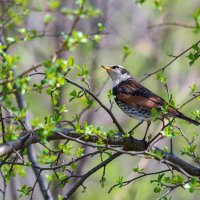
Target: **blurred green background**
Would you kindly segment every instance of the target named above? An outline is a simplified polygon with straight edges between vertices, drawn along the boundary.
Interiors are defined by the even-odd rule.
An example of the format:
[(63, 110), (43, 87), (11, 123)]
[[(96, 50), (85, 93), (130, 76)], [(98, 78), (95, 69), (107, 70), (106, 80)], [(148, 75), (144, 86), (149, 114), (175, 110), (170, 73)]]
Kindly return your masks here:
[[(105, 27), (104, 33), (99, 43), (91, 42), (81, 44), (76, 50), (65, 53), (61, 53), (60, 56), (66, 58), (72, 55), (80, 66), (84, 64), (89, 68), (90, 81), (91, 88), (94, 93), (98, 93), (108, 76), (100, 66), (110, 64), (118, 64), (122, 65), (132, 73), (136, 80), (141, 80), (145, 75), (154, 71), (164, 66), (174, 58), (168, 55), (178, 55), (193, 44), (198, 41), (200, 34), (195, 29), (172, 25), (151, 28), (148, 26), (168, 22), (185, 24), (195, 26), (194, 20), (192, 15), (200, 6), (200, 0), (153, 1), (148, 0), (141, 5), (132, 0), (120, 1), (122, 0), (91, 0), (90, 2), (93, 7), (98, 9), (102, 13), (96, 17), (81, 19), (76, 29), (89, 34), (97, 32), (97, 23), (102, 23)], [(108, 195), (108, 190), (115, 184), (117, 179), (122, 176), (127, 180), (137, 176), (133, 171), (133, 167), (145, 168), (145, 172), (158, 171), (166, 167), (158, 162), (140, 157), (135, 157), (124, 155), (110, 163), (106, 168), (106, 179), (104, 188), (101, 187), (100, 180), (102, 174), (102, 170), (100, 170), (89, 178), (84, 184), (87, 188), (86, 192), (82, 193), (80, 188), (71, 199), (84, 200), (100, 200), (104, 199), (109, 200), (139, 200), (156, 199), (162, 195), (152, 191), (156, 184), (149, 181), (156, 178), (156, 176), (145, 177), (132, 183), (122, 188), (116, 188)], [(174, 62), (165, 70), (164, 74), (167, 78), (167, 82), (169, 90), (174, 96), (176, 105), (181, 105), (190, 98), (190, 86), (196, 83), (197, 87), (197, 91), (199, 91), (200, 76), (199, 61), (190, 67), (187, 53)], [(73, 21), (69, 18), (56, 11), (52, 12), (48, 11), (47, 7), (48, 1), (40, 0), (30, 2), (32, 10), (31, 14), (26, 20), (25, 24), (26, 28), (58, 34), (61, 32), (68, 32)], [(10, 54), (19, 54), (21, 58), (20, 64), (21, 68), (17, 69), (17, 73), (24, 71), (34, 64), (36, 64), (48, 58), (60, 46), (60, 41), (58, 37), (42, 37), (28, 43), (19, 43), (10, 49)], [(44, 93), (40, 95), (36, 91), (26, 95), (27, 103), (31, 111), (32, 118), (36, 116), (42, 120), (44, 116), (52, 113), (51, 99)], [(86, 121), (97, 126), (102, 126), (104, 130), (109, 130), (115, 128), (109, 116), (101, 108), (96, 112), (97, 106), (84, 113), (81, 119), (82, 123)], [(62, 90), (61, 103), (66, 104), (69, 111), (65, 116), (66, 120), (70, 120), (84, 108), (85, 104), (76, 100), (69, 102), (69, 94), (73, 91), (74, 87), (70, 85), (65, 85)], [(152, 76), (143, 82), (144, 85), (167, 100), (167, 93), (165, 88), (161, 82)], [(129, 118), (114, 104), (113, 112), (120, 123), (126, 130), (130, 130), (137, 122), (137, 120)], [(199, 192), (191, 193), (188, 191), (180, 188), (171, 193), (173, 200), (186, 199), (199, 199)], [(80, 172), (84, 172), (91, 168), (100, 162), (100, 158), (91, 158), (81, 163)], [(199, 101), (194, 101), (180, 110), (190, 117), (193, 111), (199, 107)], [(103, 89), (99, 98), (108, 106), (107, 91), (112, 88), (112, 84), (109, 80)], [(190, 140), (193, 132), (199, 129), (194, 126), (188, 126), (180, 120), (178, 120)], [(179, 137), (174, 139), (174, 147), (177, 155), (181, 155), (180, 149), (185, 145), (185, 141)], [(141, 125), (137, 130), (134, 135), (137, 139), (142, 139), (146, 125)], [(62, 1), (58, 10), (63, 7), (70, 8), (74, 8), (74, 1)], [(149, 131), (151, 134), (155, 134), (161, 126), (158, 122), (154, 122)], [(27, 183), (27, 178), (21, 179), (13, 180), (17, 189), (23, 182)], [(132, 53), (125, 59), (123, 59), (125, 45)], [(157, 144), (160, 147), (169, 146), (169, 141), (166, 139)], [(51, 22), (45, 25), (43, 20), (48, 14), (53, 18)], [(59, 193), (65, 194), (71, 186), (66, 185), (63, 189), (59, 189)], [(72, 75), (71, 79), (79, 81), (78, 77)], [(33, 78), (34, 81), (40, 81), (40, 77), (38, 76)], [(34, 178), (29, 181), (29, 185), (34, 182)], [(85, 152), (93, 150), (88, 147)], [(38, 199), (39, 197), (35, 192), (35, 198)], [(183, 159), (188, 159), (184, 155)], [(9, 186), (11, 191), (13, 186)]]

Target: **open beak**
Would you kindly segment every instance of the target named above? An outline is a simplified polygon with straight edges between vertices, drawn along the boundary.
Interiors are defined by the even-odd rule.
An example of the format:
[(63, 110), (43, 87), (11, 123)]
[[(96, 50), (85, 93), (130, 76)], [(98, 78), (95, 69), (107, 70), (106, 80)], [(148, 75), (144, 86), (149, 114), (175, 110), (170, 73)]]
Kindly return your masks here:
[(110, 66), (103, 66), (102, 64), (101, 68), (102, 67), (106, 70), (108, 71), (112, 69)]

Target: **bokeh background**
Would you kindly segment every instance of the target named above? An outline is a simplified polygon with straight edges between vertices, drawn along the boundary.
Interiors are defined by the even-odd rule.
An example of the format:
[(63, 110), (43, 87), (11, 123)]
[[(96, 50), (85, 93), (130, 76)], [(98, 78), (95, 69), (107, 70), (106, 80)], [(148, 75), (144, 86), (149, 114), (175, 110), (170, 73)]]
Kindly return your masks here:
[[(106, 105), (110, 104), (107, 97), (107, 92), (112, 86), (111, 80), (104, 84), (109, 77), (100, 66), (110, 64), (118, 64), (122, 65), (132, 73), (136, 80), (141, 80), (145, 75), (154, 71), (164, 66), (173, 59), (170, 55), (177, 55), (199, 40), (199, 33), (194, 29), (175, 25), (152, 27), (154, 25), (171, 22), (195, 26), (194, 20), (192, 15), (195, 10), (200, 7), (199, 0), (154, 1), (148, 0), (142, 5), (133, 0), (111, 0), (107, 1), (97, 0), (91, 0), (90, 3), (102, 13), (99, 16), (88, 19), (81, 19), (76, 29), (89, 34), (97, 32), (97, 23), (102, 23), (105, 27), (104, 33), (99, 43), (91, 42), (81, 44), (75, 51), (69, 51), (66, 53), (61, 53), (59, 56), (66, 58), (73, 56), (79, 65), (87, 65), (89, 70), (91, 90), (95, 93), (102, 91), (99, 97)], [(118, 177), (123, 176), (125, 181), (137, 175), (133, 172), (133, 168), (137, 166), (144, 168), (146, 172), (157, 171), (165, 168), (161, 163), (143, 158), (139, 157), (133, 157), (125, 155), (115, 160), (106, 167), (106, 180), (103, 189), (100, 184), (100, 179), (102, 174), (102, 170), (100, 170), (84, 182), (87, 187), (87, 191), (83, 194), (80, 188), (71, 199), (89, 200), (93, 199), (100, 200), (104, 199), (109, 200), (133, 200), (158, 199), (162, 195), (152, 192), (156, 184), (150, 183), (152, 176), (138, 180), (122, 188), (115, 188), (109, 195), (108, 192), (111, 186), (115, 184)], [(27, 19), (24, 26), (29, 29), (35, 29), (39, 31), (44, 31), (50, 34), (59, 34), (63, 32), (67, 33), (70, 29), (72, 22), (71, 18), (63, 15), (58, 11), (62, 8), (74, 8), (75, 4), (73, 0), (69, 1), (62, 1), (58, 9), (53, 12), (48, 10), (48, 1), (42, 0), (37, 0), (30, 3), (32, 10), (31, 14)], [(198, 92), (200, 80), (199, 61), (190, 67), (187, 53), (174, 62), (165, 70), (164, 74), (167, 78), (168, 87), (170, 92), (174, 94), (174, 98), (177, 105), (180, 105), (190, 98), (190, 86), (196, 83)], [(20, 64), (22, 68), (17, 68), (17, 74), (27, 69), (31, 66), (49, 58), (52, 54), (60, 45), (60, 37), (49, 36), (36, 39), (28, 43), (19, 43), (9, 50), (11, 54), (20, 54), (21, 58)], [(27, 103), (30, 109), (32, 118), (36, 116), (42, 120), (45, 115), (51, 114), (52, 110), (51, 100), (45, 93), (39, 94), (35, 92), (26, 95)], [(82, 123), (86, 121), (97, 126), (102, 126), (104, 130), (109, 130), (115, 128), (109, 116), (101, 109), (96, 110), (98, 106), (95, 108), (91, 109), (84, 113), (81, 118)], [(76, 100), (69, 102), (69, 94), (74, 90), (73, 86), (67, 85), (62, 88), (60, 102), (67, 105), (69, 112), (64, 116), (68, 120), (73, 119), (74, 115), (79, 113), (83, 109), (85, 105)], [(167, 100), (167, 93), (165, 87), (154, 75), (142, 82), (144, 85)], [(138, 122), (122, 113), (118, 107), (114, 104), (113, 112), (120, 123), (126, 130), (129, 130)], [(12, 179), (11, 184), (8, 189), (11, 193), (10, 197), (18, 199), (18, 195), (12, 192), (24, 183), (33, 184), (35, 179), (34, 176), (21, 178)], [(186, 190), (179, 188), (172, 193), (174, 199), (199, 199), (199, 193), (197, 190), (193, 195)], [(101, 161), (98, 159), (91, 158), (81, 162), (77, 173), (82, 173)], [(199, 107), (198, 101), (194, 101), (183, 108), (181, 111), (187, 115), (192, 117), (192, 112)], [(174, 137), (174, 147), (177, 155), (181, 155), (180, 149), (184, 147), (184, 139)], [(188, 137), (191, 138), (191, 128), (197, 131), (199, 130), (191, 125), (189, 128), (185, 123), (178, 121), (184, 129)], [(141, 125), (133, 135), (137, 138), (142, 138), (146, 125)], [(160, 126), (159, 122), (154, 122), (150, 129), (150, 133), (154, 134), (158, 131)], [(65, 194), (71, 186), (69, 185), (62, 189), (56, 188), (54, 192), (56, 197), (57, 193)], [(128, 47), (131, 53), (125, 60), (124, 58), (124, 46)], [(45, 25), (44, 18), (49, 14), (53, 19), (51, 23)], [(157, 145), (161, 146), (168, 146), (169, 141), (165, 139)], [(38, 193), (35, 191), (35, 199), (40, 199), (40, 193), (37, 187)], [(69, 77), (76, 81), (80, 81), (78, 76)], [(40, 80), (39, 76), (33, 78), (34, 81)], [(92, 150), (88, 147), (84, 150), (88, 152)], [(52, 146), (56, 147), (57, 143), (51, 143)], [(161, 3), (157, 8), (155, 2)], [(40, 147), (36, 147), (40, 152)]]

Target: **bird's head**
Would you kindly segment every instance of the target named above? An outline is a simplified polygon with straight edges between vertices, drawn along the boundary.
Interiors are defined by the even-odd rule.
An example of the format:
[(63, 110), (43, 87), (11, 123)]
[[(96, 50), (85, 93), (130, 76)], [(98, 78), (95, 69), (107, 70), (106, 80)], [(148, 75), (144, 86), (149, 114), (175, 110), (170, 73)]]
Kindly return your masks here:
[(108, 73), (111, 78), (112, 78), (113, 82), (113, 86), (115, 86), (119, 84), (121, 82), (126, 80), (130, 78), (133, 78), (130, 74), (126, 69), (119, 65), (112, 65), (108, 66), (102, 66)]

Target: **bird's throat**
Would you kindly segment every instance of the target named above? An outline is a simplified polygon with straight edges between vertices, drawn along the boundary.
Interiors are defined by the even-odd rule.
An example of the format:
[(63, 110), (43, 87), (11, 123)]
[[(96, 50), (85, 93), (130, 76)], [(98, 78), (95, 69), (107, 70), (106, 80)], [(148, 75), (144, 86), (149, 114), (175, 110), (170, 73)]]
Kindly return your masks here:
[(112, 80), (113, 78), (113, 87), (117, 86), (118, 84), (131, 78), (133, 78), (130, 74), (124, 73), (126, 74), (123, 74), (117, 77), (113, 77)]

